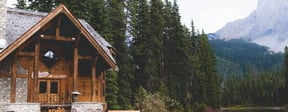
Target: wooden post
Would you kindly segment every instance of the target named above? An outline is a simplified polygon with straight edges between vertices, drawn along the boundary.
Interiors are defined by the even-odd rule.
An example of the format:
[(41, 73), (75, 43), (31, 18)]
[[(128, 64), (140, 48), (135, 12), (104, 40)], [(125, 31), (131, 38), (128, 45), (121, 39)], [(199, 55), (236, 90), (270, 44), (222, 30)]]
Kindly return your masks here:
[(39, 61), (40, 51), (39, 52), (40, 48), (40, 44), (39, 40), (38, 40), (35, 45), (35, 52), (34, 61), (34, 65), (33, 69), (34, 67), (33, 76), (33, 97), (34, 95), (33, 100), (33, 102), (38, 102), (38, 89), (39, 91), (38, 86), (38, 75), (39, 69), (38, 71), (39, 65), (38, 66)]
[(106, 96), (105, 98), (106, 94), (106, 76), (107, 72), (106, 74), (107, 71), (103, 71), (103, 97), (102, 101), (105, 102), (106, 102)]
[(33, 59), (35, 57), (29, 57), (28, 73), (28, 94), (27, 98), (28, 102), (33, 102), (33, 81), (32, 83), (33, 80), (31, 76), (31, 75), (33, 72), (33, 62), (34, 64)]
[(105, 72), (102, 70), (101, 73), (101, 102), (104, 102), (105, 94), (105, 88), (104, 75)]
[(91, 99), (92, 102), (96, 102), (97, 101), (96, 94), (96, 88), (97, 90), (96, 85), (96, 66), (98, 59), (99, 56), (98, 55), (94, 58), (93, 59), (93, 60), (91, 64), (91, 75), (92, 81), (90, 82), (92, 82), (91, 86), (92, 84), (91, 91), (92, 94)]
[(74, 59), (73, 63), (74, 61), (73, 66), (73, 90), (76, 92), (78, 92), (78, 86), (77, 88), (78, 84), (77, 86), (78, 76), (78, 48), (76, 47), (74, 47)]
[(12, 73), (11, 82), (11, 86), (10, 101), (11, 103), (15, 103), (16, 99), (15, 101), (16, 93), (16, 85), (17, 71), (17, 55), (15, 54), (13, 63), (12, 68)]
[(97, 87), (98, 91), (98, 96), (97, 94), (98, 98), (98, 102), (102, 102), (102, 89), (103, 91), (102, 86), (102, 70), (98, 73), (100, 73), (98, 77), (98, 82), (97, 83), (98, 87), (97, 85), (98, 89)]
[(60, 16), (57, 23), (56, 32), (56, 39), (59, 39), (60, 35), (60, 27), (62, 19), (62, 16)]

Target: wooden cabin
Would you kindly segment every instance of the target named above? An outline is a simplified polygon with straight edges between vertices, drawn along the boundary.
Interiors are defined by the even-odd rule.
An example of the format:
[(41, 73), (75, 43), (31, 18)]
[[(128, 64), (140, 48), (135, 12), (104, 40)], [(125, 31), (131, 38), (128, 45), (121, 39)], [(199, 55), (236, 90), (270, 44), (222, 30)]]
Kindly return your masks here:
[(7, 13), (0, 15), (0, 20), (5, 21), (0, 24), (0, 43), (2, 48), (0, 52), (0, 103), (39, 103), (43, 106), (48, 105), (58, 105), (71, 104), (72, 100), (72, 93), (80, 93), (77, 98), (77, 102), (94, 102), (105, 103), (105, 74), (108, 69), (117, 69), (116, 63), (113, 57), (115, 54), (113, 47), (84, 20), (75, 18), (64, 5), (60, 5), (49, 13), (38, 12), (9, 8), (5, 9)]

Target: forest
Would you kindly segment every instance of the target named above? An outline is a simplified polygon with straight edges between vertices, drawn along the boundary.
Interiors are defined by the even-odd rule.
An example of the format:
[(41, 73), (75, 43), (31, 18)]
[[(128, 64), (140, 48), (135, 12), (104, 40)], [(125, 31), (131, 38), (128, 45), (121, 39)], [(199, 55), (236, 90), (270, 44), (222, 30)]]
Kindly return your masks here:
[[(181, 22), (177, 0), (172, 1), (168, 0), (68, 0), (52, 0), (48, 1), (38, 0), (28, 0), (30, 4), (26, 4), (24, 0), (18, 0), (17, 8), (48, 12), (54, 9), (58, 5), (62, 3), (77, 17), (87, 21), (108, 41), (117, 49), (117, 55), (116, 60), (119, 68), (119, 72), (109, 71), (106, 77), (107, 86), (106, 89), (106, 98), (109, 110), (120, 109), (127, 110), (132, 109), (136, 109), (147, 112), (202, 112), (213, 109), (218, 110), (221, 106), (227, 106), (243, 104), (276, 105), (285, 103), (284, 95), (285, 90), (287, 69), (271, 72), (256, 72), (248, 67), (242, 75), (232, 75), (224, 80), (223, 76), (217, 72), (217, 61), (220, 57), (215, 55), (208, 38), (204, 31), (196, 30), (192, 19), (190, 27), (184, 26)], [(286, 64), (284, 68), (288, 68), (288, 60)]]

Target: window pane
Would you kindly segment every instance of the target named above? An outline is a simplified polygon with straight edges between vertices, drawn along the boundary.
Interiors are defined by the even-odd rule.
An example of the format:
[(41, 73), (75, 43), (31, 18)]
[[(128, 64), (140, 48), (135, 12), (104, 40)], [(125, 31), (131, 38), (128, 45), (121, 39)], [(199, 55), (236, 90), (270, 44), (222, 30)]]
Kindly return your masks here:
[(43, 93), (42, 94), (47, 92), (47, 82), (45, 81), (40, 81), (39, 88), (39, 93)]
[(51, 82), (51, 83), (50, 87), (51, 85), (50, 92), (51, 93), (56, 93), (54, 94), (58, 93), (58, 82)]

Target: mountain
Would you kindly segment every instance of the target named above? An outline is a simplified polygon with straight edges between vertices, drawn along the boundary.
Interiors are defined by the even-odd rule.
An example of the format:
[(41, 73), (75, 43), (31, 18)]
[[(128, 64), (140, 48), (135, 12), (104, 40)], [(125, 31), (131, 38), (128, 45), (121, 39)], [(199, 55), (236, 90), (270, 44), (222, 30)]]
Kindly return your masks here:
[(241, 75), (248, 71), (259, 72), (265, 72), (279, 70), (282, 64), (281, 64), (283, 60), (283, 54), (281, 53), (277, 53), (269, 51), (267, 47), (258, 45), (254, 43), (239, 39), (224, 40), (216, 39), (210, 39), (209, 42), (217, 58), (217, 67), (218, 73), (224, 77), (231, 75)]
[(242, 39), (250, 41), (256, 43), (260, 45), (266, 46), (271, 50), (277, 52), (282, 52), (284, 51), (284, 47), (288, 44), (288, 14), (287, 16), (288, 8), (288, 0), (259, 0), (258, 2), (257, 9), (250, 14), (250, 15), (245, 18), (236, 20), (236, 21), (228, 23), (222, 28), (216, 32), (215, 32), (214, 36), (219, 38), (220, 39), (228, 40), (235, 39)]

